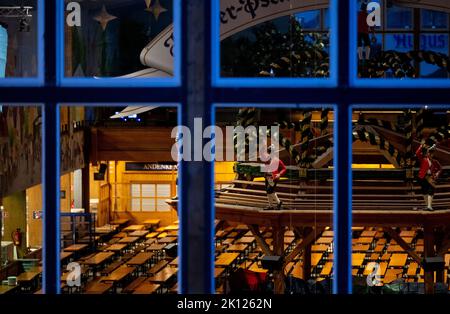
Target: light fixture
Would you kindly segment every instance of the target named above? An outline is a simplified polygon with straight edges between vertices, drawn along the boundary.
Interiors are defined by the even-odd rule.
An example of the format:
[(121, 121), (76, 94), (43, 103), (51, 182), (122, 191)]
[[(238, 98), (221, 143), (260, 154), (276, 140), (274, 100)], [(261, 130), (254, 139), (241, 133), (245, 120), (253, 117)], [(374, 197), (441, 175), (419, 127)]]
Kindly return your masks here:
[(30, 24), (26, 17), (21, 17), (19, 21), (19, 32), (30, 32)]

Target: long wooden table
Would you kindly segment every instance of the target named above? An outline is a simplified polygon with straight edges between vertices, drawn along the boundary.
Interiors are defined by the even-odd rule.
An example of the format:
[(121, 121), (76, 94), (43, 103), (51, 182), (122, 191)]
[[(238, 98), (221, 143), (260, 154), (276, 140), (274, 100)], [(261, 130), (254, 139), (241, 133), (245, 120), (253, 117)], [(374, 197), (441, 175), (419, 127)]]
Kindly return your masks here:
[(84, 264), (92, 266), (96, 266), (100, 265), (104, 263), (110, 259), (114, 256), (114, 253), (112, 252), (100, 252), (82, 262)]
[(63, 251), (68, 252), (78, 252), (87, 248), (89, 246), (86, 244), (74, 244), (70, 246), (63, 249)]
[(160, 287), (160, 285), (149, 282), (146, 281), (138, 286), (138, 287), (134, 289), (133, 294), (152, 294), (157, 292)]
[(174, 276), (177, 272), (177, 268), (169, 267), (165, 267), (165, 268), (161, 270), (152, 276), (147, 280), (152, 283), (163, 284), (164, 284)]
[(127, 265), (136, 266), (142, 266), (146, 264), (153, 258), (154, 254), (149, 252), (141, 252), (134, 256), (133, 258), (126, 262)]

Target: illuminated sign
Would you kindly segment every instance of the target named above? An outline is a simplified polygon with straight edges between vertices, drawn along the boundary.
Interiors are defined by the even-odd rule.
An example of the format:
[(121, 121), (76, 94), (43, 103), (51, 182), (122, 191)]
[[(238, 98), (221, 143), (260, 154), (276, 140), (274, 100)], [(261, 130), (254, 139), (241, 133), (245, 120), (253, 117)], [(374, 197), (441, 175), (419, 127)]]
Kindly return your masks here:
[(158, 163), (133, 162), (130, 162), (125, 164), (125, 170), (128, 171), (168, 171), (177, 170), (177, 164), (175, 163), (166, 163), (162, 164)]

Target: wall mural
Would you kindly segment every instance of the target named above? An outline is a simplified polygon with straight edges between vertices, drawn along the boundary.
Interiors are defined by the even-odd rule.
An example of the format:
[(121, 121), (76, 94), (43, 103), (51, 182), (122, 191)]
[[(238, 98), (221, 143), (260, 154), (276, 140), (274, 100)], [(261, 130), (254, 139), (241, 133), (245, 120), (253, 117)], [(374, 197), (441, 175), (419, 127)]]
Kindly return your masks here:
[[(12, 107), (2, 106), (0, 113), (0, 197), (24, 190), (30, 187), (41, 183), (41, 169), (42, 139), (41, 128), (42, 124), (41, 117), (41, 110), (38, 106), (18, 107)], [(79, 121), (69, 125), (63, 123), (61, 135), (61, 172), (64, 173), (78, 169), (84, 166), (84, 152), (83, 148), (84, 140), (83, 124)]]

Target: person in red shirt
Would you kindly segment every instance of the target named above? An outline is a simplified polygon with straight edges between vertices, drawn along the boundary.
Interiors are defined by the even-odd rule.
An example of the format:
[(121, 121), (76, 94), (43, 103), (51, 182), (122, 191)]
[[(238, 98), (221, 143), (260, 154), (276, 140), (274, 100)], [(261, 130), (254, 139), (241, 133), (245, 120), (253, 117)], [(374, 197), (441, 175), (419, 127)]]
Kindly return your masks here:
[(435, 182), (439, 176), (441, 172), (442, 168), (440, 164), (437, 160), (433, 158), (433, 154), (435, 149), (435, 145), (427, 148), (425, 144), (421, 144), (417, 150), (416, 155), (420, 163), (420, 167), (418, 175), (418, 181), (421, 187), (426, 206), (429, 211), (433, 211), (432, 205), (435, 187)]
[(282, 161), (277, 157), (271, 155), (275, 146), (271, 145), (268, 150), (269, 155), (269, 159), (267, 160), (266, 164), (271, 171), (267, 170), (265, 173), (265, 186), (267, 194), (269, 205), (268, 209), (274, 209), (273, 205), (276, 204), (277, 209), (280, 209), (282, 205), (282, 201), (278, 197), (275, 191), (276, 185), (279, 180), (286, 172), (286, 167)]
[(371, 51), (369, 33), (370, 31), (374, 32), (374, 30), (370, 28), (367, 22), (368, 13), (367, 12), (367, 3), (363, 2), (361, 5), (361, 9), (358, 13), (358, 35), (357, 39), (358, 45), (358, 57), (360, 61), (364, 60), (363, 55), (363, 48), (364, 46), (365, 57), (366, 61), (370, 59), (370, 49)]

